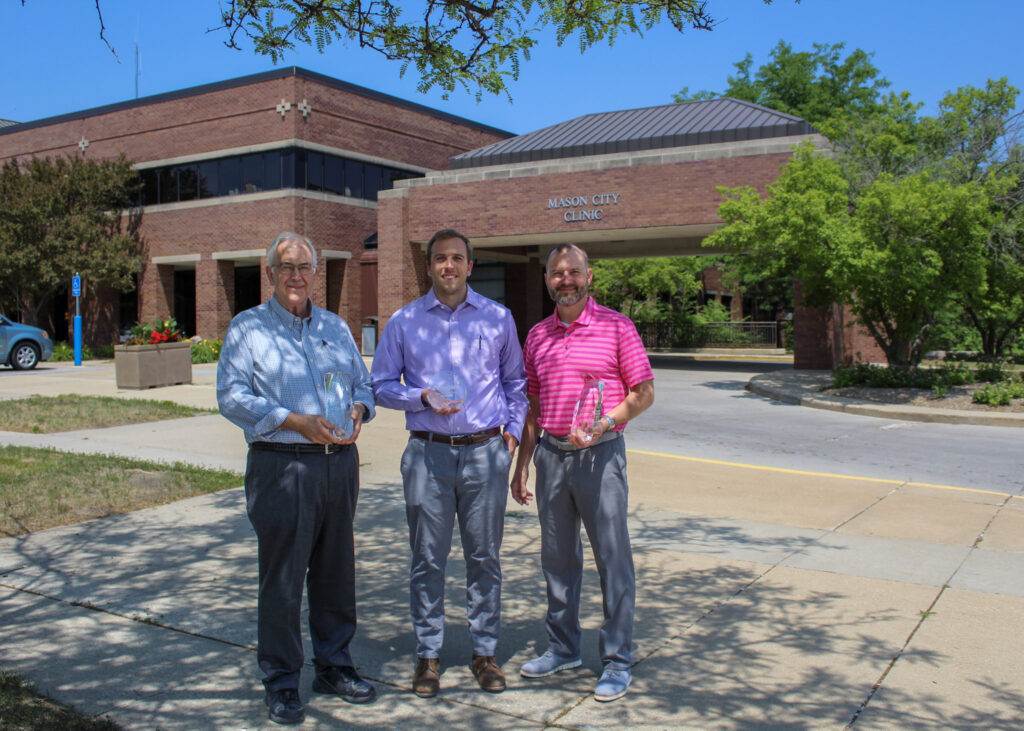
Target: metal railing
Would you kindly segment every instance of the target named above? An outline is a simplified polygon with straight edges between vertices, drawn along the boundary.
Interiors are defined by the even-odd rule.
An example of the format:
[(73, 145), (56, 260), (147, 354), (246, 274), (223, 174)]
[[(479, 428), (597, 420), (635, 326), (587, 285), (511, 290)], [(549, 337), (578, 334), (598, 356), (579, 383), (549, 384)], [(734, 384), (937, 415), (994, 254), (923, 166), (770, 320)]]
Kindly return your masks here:
[(654, 349), (707, 348), (773, 348), (784, 347), (780, 341), (778, 323), (773, 321), (732, 321), (708, 323), (701, 325), (693, 325), (685, 323), (652, 323), (639, 326), (639, 332), (646, 348)]

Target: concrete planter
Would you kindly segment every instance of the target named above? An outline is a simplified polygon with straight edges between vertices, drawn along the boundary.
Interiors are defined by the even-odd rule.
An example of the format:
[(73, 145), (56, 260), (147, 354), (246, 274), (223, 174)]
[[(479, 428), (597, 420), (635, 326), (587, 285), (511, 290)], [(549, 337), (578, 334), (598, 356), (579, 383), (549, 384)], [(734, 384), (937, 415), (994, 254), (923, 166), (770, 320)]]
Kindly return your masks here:
[(142, 389), (192, 383), (191, 341), (184, 341), (149, 345), (115, 345), (115, 362), (116, 384), (118, 388), (129, 389)]

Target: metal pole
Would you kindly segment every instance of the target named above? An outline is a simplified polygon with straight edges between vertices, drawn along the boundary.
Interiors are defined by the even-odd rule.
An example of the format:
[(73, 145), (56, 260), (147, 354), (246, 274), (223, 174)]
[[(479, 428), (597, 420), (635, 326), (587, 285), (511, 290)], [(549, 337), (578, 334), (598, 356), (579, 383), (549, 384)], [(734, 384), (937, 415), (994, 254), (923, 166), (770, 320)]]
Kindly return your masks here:
[(81, 366), (82, 362), (82, 319), (80, 311), (80, 280), (79, 275), (76, 271), (75, 278), (79, 285), (74, 291), (76, 308), (73, 323), (74, 349), (74, 366)]

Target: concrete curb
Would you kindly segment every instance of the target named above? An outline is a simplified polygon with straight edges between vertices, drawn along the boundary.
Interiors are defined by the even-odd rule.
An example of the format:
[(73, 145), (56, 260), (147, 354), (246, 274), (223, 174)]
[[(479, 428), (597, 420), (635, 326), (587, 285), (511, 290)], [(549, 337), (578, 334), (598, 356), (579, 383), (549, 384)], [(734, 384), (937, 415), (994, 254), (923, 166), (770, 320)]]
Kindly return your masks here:
[[(844, 397), (821, 395), (807, 395), (812, 379), (806, 378), (800, 383), (785, 384), (785, 378), (777, 374), (761, 375), (751, 378), (745, 387), (750, 392), (786, 403), (819, 409), (880, 418), (921, 422), (1012, 427), (1024, 428), (1024, 415), (1004, 412), (990, 413), (900, 405), (877, 404)], [(828, 381), (823, 381), (819, 387), (825, 385)]]

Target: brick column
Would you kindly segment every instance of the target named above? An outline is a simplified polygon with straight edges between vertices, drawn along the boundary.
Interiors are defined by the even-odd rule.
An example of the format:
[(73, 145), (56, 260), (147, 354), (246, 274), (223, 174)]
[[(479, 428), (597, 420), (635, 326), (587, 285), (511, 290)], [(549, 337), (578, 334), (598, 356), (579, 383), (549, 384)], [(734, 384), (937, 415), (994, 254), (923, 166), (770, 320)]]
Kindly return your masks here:
[(382, 191), (378, 204), (378, 289), (380, 328), (384, 327), (388, 318), (402, 305), (426, 292), (426, 266), (425, 257), (419, 245), (409, 240), (408, 230), (408, 189), (399, 188), (392, 191)]
[(800, 283), (794, 281), (794, 326), (793, 331), (794, 369), (831, 369), (834, 365), (834, 356), (832, 336), (832, 318), (831, 308), (810, 307), (804, 304)]
[(207, 257), (197, 262), (196, 277), (196, 334), (206, 338), (222, 338), (230, 322), (233, 310), (235, 278), (233, 261), (218, 261)]
[(143, 322), (150, 321), (159, 317), (166, 317), (173, 311), (174, 267), (171, 265), (158, 265), (148, 262), (143, 268), (140, 276), (139, 295), (139, 319)]
[(335, 286), (339, 287), (337, 313), (345, 319), (358, 345), (360, 346), (362, 318), (364, 314), (361, 309), (361, 284), (359, 259), (355, 256), (351, 259), (340, 259), (333, 262), (338, 273), (334, 277)]
[(261, 302), (267, 302), (273, 295), (274, 290), (267, 273), (267, 261), (266, 257), (261, 257), (259, 261), (260, 271), (260, 280)]

